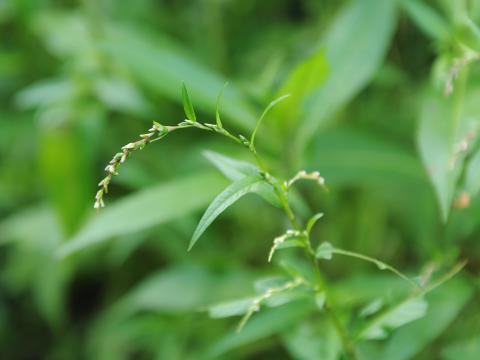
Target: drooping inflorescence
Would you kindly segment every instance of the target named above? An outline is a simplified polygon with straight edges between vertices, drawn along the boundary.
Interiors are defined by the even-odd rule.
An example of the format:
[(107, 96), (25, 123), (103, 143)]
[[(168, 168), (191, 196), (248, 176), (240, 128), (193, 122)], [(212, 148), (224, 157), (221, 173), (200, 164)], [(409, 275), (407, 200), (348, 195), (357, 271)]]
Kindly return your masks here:
[(113, 157), (105, 168), (106, 176), (97, 184), (100, 188), (97, 192), (95, 196), (94, 208), (97, 210), (105, 206), (103, 198), (104, 194), (108, 193), (109, 186), (113, 176), (118, 175), (118, 169), (120, 164), (124, 163), (132, 151), (141, 150), (149, 143), (164, 137), (170, 132), (169, 127), (164, 126), (157, 122), (154, 122), (148, 133), (141, 134), (139, 140), (127, 144), (121, 148), (121, 152), (117, 152)]

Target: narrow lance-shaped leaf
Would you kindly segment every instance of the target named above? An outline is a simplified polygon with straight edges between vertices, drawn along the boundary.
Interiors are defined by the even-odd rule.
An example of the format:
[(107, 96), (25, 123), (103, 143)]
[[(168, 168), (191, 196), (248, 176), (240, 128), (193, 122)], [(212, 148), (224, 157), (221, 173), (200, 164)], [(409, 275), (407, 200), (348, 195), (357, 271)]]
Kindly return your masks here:
[[(251, 163), (234, 159), (212, 151), (205, 151), (204, 156), (219, 170), (230, 180), (235, 181), (247, 176), (258, 176), (260, 173), (260, 169)], [(262, 182), (255, 191), (259, 195), (270, 204), (276, 207), (280, 207), (281, 205), (276, 195), (272, 186), (265, 182)]]
[[(98, 215), (93, 217), (77, 232), (73, 238), (58, 249), (58, 257), (64, 257), (93, 245), (101, 243), (117, 236), (130, 234), (147, 229), (155, 225), (161, 224), (184, 216), (207, 205), (209, 201), (225, 184), (225, 180), (213, 173), (198, 173), (183, 179), (177, 179), (148, 188), (125, 197), (117, 202), (112, 204)], [(203, 189), (194, 196), (189, 195), (199, 188)], [(157, 204), (167, 204), (162, 207)]]
[(367, 339), (383, 338), (386, 334), (386, 330), (390, 329), (394, 329), (424, 316), (427, 310), (427, 303), (423, 300), (423, 296), (427, 294), (449, 280), (459, 272), (465, 266), (466, 262), (459, 262), (450, 270), (431, 284), (415, 292), (404, 300), (399, 303), (395, 306), (378, 315), (359, 332), (356, 338), (358, 339), (362, 338)]
[(247, 176), (231, 184), (221, 193), (216, 197), (207, 209), (196, 228), (189, 245), (188, 250), (190, 250), (195, 244), (199, 238), (212, 222), (224, 211), (243, 196), (251, 192), (255, 192), (264, 181), (261, 176)]
[(183, 106), (187, 119), (188, 119), (194, 122), (196, 121), (196, 116), (189, 96), (188, 91), (184, 83), (182, 83), (182, 98)]
[(430, 6), (421, 1), (415, 0), (402, 0), (400, 3), (402, 7), (406, 10), (407, 15), (416, 23), (423, 32), (435, 39), (440, 40), (446, 39), (450, 35), (451, 30), (447, 21)]
[(465, 189), (469, 194), (469, 195), (473, 196), (477, 195), (480, 190), (480, 151), (477, 151), (472, 157), (469, 162), (466, 168), (465, 179)]
[(222, 88), (217, 98), (216, 107), (216, 123), (219, 128), (223, 128), (223, 125), (221, 121), (220, 113), (219, 108), (220, 108), (220, 104), (225, 88), (228, 84), (228, 82), (226, 82)]
[(251, 136), (250, 142), (252, 146), (254, 146), (254, 142), (255, 140), (256, 134), (263, 120), (266, 115), (270, 110), (273, 107), (278, 103), (290, 96), (290, 94), (286, 94), (269, 103), (269, 104), (265, 109), (259, 119)]
[(381, 339), (387, 337), (387, 330), (396, 328), (413, 321), (425, 315), (428, 305), (426, 301), (420, 298), (412, 298), (407, 301), (402, 303), (378, 318), (361, 332), (360, 337), (366, 339)]
[(306, 112), (298, 131), (297, 138), (294, 145), (296, 152), (303, 149), (306, 144), (311, 140), (317, 129), (332, 120), (334, 114), (343, 106), (354, 98), (372, 79), (381, 65), (388, 50), (395, 26), (395, 18), (397, 6), (397, 0), (355, 0), (349, 2), (333, 21), (325, 36), (323, 45), (326, 50), (327, 61), (330, 65), (328, 76), (323, 86), (316, 88), (309, 97), (305, 105)]

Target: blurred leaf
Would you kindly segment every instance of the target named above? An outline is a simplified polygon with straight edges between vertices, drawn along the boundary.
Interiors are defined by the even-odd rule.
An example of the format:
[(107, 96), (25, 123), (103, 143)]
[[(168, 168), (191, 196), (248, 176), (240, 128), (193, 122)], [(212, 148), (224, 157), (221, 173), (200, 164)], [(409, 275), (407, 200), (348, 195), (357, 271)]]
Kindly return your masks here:
[(244, 177), (249, 176), (256, 176), (260, 174), (260, 170), (254, 165), (248, 162), (244, 161), (237, 160), (219, 153), (212, 151), (204, 151), (204, 156), (219, 170), (229, 179), (233, 181), (237, 181)]
[(459, 26), (458, 36), (460, 41), (472, 49), (478, 52), (480, 51), (480, 28), (473, 20), (466, 16), (464, 16)]
[(189, 250), (193, 247), (199, 238), (212, 222), (224, 211), (235, 202), (248, 193), (255, 192), (258, 188), (259, 183), (264, 181), (262, 177), (258, 176), (248, 176), (236, 181), (231, 184), (212, 201), (199, 222), (190, 242), (188, 249)]
[(258, 294), (262, 294), (272, 287), (280, 287), (284, 285), (292, 279), (282, 276), (270, 276), (268, 277), (261, 278), (255, 281), (254, 285), (255, 289)]
[(272, 111), (272, 116), (285, 122), (294, 123), (304, 115), (304, 108), (305, 102), (313, 92), (323, 84), (327, 76), (328, 70), (328, 65), (325, 57), (325, 53), (324, 49), (320, 49), (295, 66), (277, 94), (291, 94), (289, 101), (283, 102), (277, 105)]
[(126, 112), (135, 115), (145, 115), (154, 113), (152, 107), (133, 84), (119, 77), (104, 77), (96, 79), (94, 84), (95, 88), (94, 90), (100, 99), (109, 109)]
[[(213, 195), (218, 192), (219, 188), (224, 184), (223, 180), (211, 173), (200, 173), (178, 180), (158, 185), (127, 196), (113, 204), (109, 205), (85, 224), (71, 240), (59, 249), (58, 254), (63, 257), (92, 245), (105, 241), (112, 237), (136, 232), (186, 215), (206, 205)], [(194, 192), (196, 196), (191, 196)]]
[[(445, 331), (449, 325), (456, 317), (465, 305), (472, 295), (472, 290), (466, 282), (457, 278), (445, 284), (437, 289), (427, 296), (429, 306), (426, 316), (421, 319), (411, 323), (398, 330), (387, 343), (380, 359), (399, 360), (405, 360), (412, 359), (414, 356)], [(456, 359), (466, 359), (458, 352)]]
[(240, 296), (248, 290), (249, 279), (245, 273), (233, 270), (226, 270), (221, 273), (210, 270), (206, 267), (190, 264), (185, 265), (175, 265), (163, 270), (153, 273), (127, 293), (120, 301), (109, 309), (114, 318), (123, 319), (135, 313), (147, 311), (153, 311), (174, 314), (207, 309), (208, 305), (224, 296)]
[(382, 339), (387, 335), (386, 330), (395, 328), (403, 325), (425, 315), (428, 305), (423, 297), (450, 280), (462, 270), (466, 264), (466, 261), (460, 261), (438, 278), (423, 287), (419, 290), (417, 290), (395, 306), (381, 313), (371, 321), (358, 333), (357, 338), (372, 339)]
[(450, 36), (451, 30), (448, 22), (429, 5), (422, 1), (416, 0), (402, 0), (401, 4), (409, 16), (419, 27), (424, 32), (431, 37), (437, 40), (445, 40)]
[(392, 330), (417, 319), (425, 315), (427, 308), (427, 302), (419, 298), (414, 298), (404, 302), (385, 313), (381, 315), (368, 325), (359, 335), (360, 338), (367, 339), (382, 339), (387, 337), (387, 330)]
[(126, 309), (127, 312), (134, 311), (158, 311), (171, 313), (180, 312), (184, 312), (188, 310), (194, 310), (212, 299), (210, 295), (214, 280), (211, 274), (204, 268), (193, 266), (177, 266), (154, 274), (150, 276), (133, 289), (129, 293), (121, 302), (119, 306)]
[(194, 109), (189, 96), (188, 91), (185, 84), (183, 82), (182, 85), (182, 99), (184, 111), (186, 115), (187, 119), (195, 122), (196, 121), (196, 117)]
[(63, 107), (53, 107), (41, 113), (41, 118), (51, 120), (53, 124), (44, 125), (41, 132), (39, 158), (43, 189), (53, 203), (66, 233), (70, 235), (76, 230), (83, 220), (89, 205), (89, 200), (93, 185), (92, 169), (90, 159), (91, 152), (81, 150), (89, 137), (82, 128), (83, 123), (79, 126), (73, 124), (75, 117), (81, 117), (81, 111), (77, 110), (77, 114)]
[[(128, 67), (134, 77), (153, 90), (173, 101), (179, 101), (178, 90), (183, 80), (188, 80), (190, 94), (194, 97), (198, 108), (207, 113), (215, 112), (218, 94), (225, 82), (225, 78), (198, 63), (179, 46), (163, 36), (149, 34), (134, 28), (116, 24), (106, 28), (103, 44), (104, 49), (118, 61)], [(240, 90), (230, 83), (229, 87), (225, 90), (222, 102), (225, 115), (244, 129), (254, 128), (255, 120), (254, 110)]]
[(35, 35), (40, 36), (45, 44), (47, 49), (53, 54), (61, 58), (73, 57), (76, 56), (75, 60), (79, 61), (85, 59), (85, 55), (92, 55), (92, 51), (93, 43), (88, 25), (84, 18), (78, 13), (73, 12), (51, 11), (38, 11), (34, 16), (32, 23)]
[(307, 316), (313, 309), (312, 303), (302, 301), (298, 301), (284, 306), (271, 309), (264, 309), (249, 320), (240, 333), (235, 331), (228, 334), (213, 345), (209, 352), (207, 358), (216, 357), (234, 349), (251, 343), (270, 336), (283, 330)]
[(465, 190), (472, 196), (477, 195), (480, 190), (480, 150), (478, 150), (472, 157), (469, 161), (466, 168), (465, 179)]
[[(324, 39), (323, 45), (326, 50), (327, 61), (330, 66), (330, 72), (325, 84), (310, 97), (307, 106), (306, 118), (301, 124), (297, 141), (301, 144), (311, 139), (317, 129), (333, 116), (335, 112), (357, 95), (370, 81), (382, 63), (385, 55), (388, 50), (395, 26), (396, 12), (396, 0), (354, 0), (347, 5), (334, 20)], [(351, 39), (355, 39), (354, 44)]]
[(335, 328), (331, 323), (324, 320), (314, 320), (316, 321), (302, 323), (287, 331), (282, 337), (284, 343), (293, 359), (300, 360), (337, 360), (341, 352), (341, 341)]
[(241, 315), (245, 314), (252, 305), (254, 300), (254, 296), (249, 298), (220, 303), (209, 307), (209, 316), (213, 318), (221, 318)]
[(324, 259), (329, 260), (333, 257), (332, 256), (334, 249), (332, 245), (328, 242), (323, 242), (325, 243), (320, 244), (317, 249), (315, 254), (318, 259)]
[(417, 187), (421, 185), (428, 185), (427, 178), (424, 173), (421, 162), (411, 153), (401, 147), (365, 132), (345, 127), (340, 127), (322, 132), (316, 136), (308, 153), (307, 165), (319, 169), (328, 183), (337, 186), (355, 186), (369, 184), (376, 186), (397, 185), (404, 186), (413, 185)]
[(361, 309), (360, 312), (360, 316), (365, 317), (371, 316), (372, 315), (378, 312), (384, 305), (384, 300), (380, 298), (379, 298), (372, 301)]
[(473, 338), (459, 340), (453, 343), (448, 345), (442, 352), (442, 360), (455, 360), (459, 359), (466, 360), (478, 360), (480, 357), (480, 342), (477, 336), (471, 337)]
[(69, 277), (69, 272), (66, 266), (55, 261), (54, 256), (54, 250), (60, 243), (62, 239), (61, 229), (51, 208), (44, 206), (37, 206), (25, 209), (0, 222), (0, 244), (8, 244), (9, 257), (5, 261), (1, 276), (2, 287), (10, 293), (18, 296), (26, 292), (30, 293), (41, 316), (48, 321), (49, 325), (56, 327), (61, 325), (65, 315), (65, 310), (64, 306), (67, 281)]
[[(274, 307), (281, 306), (298, 299), (307, 297), (311, 299), (311, 293), (307, 292), (304, 287), (298, 287), (294, 288), (276, 292), (267, 298), (264, 302), (265, 306)], [(278, 276), (272, 276), (270, 277), (262, 278), (256, 281), (254, 285), (257, 294), (262, 295), (269, 292), (275, 288), (280, 288), (288, 283), (292, 283), (292, 279), (290, 278)]]
[(411, 289), (404, 281), (397, 277), (389, 274), (385, 274), (377, 271), (369, 274), (357, 274), (341, 280), (332, 285), (329, 295), (337, 306), (352, 307), (362, 306), (376, 298), (380, 297), (386, 299), (406, 297)]
[(53, 79), (47, 79), (31, 84), (27, 87), (16, 93), (15, 100), (18, 106), (25, 109), (29, 109), (43, 107), (64, 101), (66, 101), (74, 97), (77, 90), (74, 83), (68, 79), (64, 78), (55, 78)]
[[(456, 183), (460, 174), (460, 163), (459, 159), (454, 159), (453, 149), (457, 130), (456, 125), (452, 117), (452, 111), (447, 101), (438, 97), (428, 97), (425, 102), (421, 114), (419, 131), (418, 132), (418, 141), (420, 153), (435, 190), (439, 203), (442, 217), (444, 221), (447, 219), (450, 209)], [(451, 163), (455, 160), (455, 164)]]
[(25, 208), (21, 211), (1, 220), (0, 225), (0, 244), (2, 245), (17, 241), (25, 241), (32, 240), (39, 234), (44, 234), (49, 232), (53, 228), (58, 228), (58, 223), (52, 215), (52, 212), (50, 208), (45, 206), (36, 206), (29, 208)]

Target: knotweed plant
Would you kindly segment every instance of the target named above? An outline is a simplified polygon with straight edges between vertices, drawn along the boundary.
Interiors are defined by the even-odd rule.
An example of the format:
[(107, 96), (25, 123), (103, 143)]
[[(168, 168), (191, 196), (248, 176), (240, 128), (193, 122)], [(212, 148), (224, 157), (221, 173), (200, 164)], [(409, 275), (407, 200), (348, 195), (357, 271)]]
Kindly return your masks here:
[[(298, 248), (309, 268), (307, 272), (290, 264), (284, 266), (287, 276), (259, 283), (257, 295), (248, 298), (215, 305), (209, 308), (209, 314), (214, 317), (242, 316), (237, 328), (240, 332), (251, 317), (265, 306), (279, 306), (288, 302), (307, 297), (318, 311), (323, 312), (330, 318), (337, 332), (342, 344), (345, 356), (351, 359), (358, 359), (355, 343), (362, 339), (376, 339), (385, 337), (388, 331), (417, 319), (425, 314), (428, 306), (423, 296), (452, 277), (464, 266), (464, 262), (459, 263), (443, 275), (430, 282), (423, 280), (418, 281), (412, 279), (395, 268), (379, 260), (354, 252), (338, 248), (327, 242), (322, 243), (314, 248), (312, 240), (312, 229), (324, 213), (315, 213), (308, 219), (301, 219), (293, 209), (289, 193), (298, 181), (310, 181), (325, 189), (325, 181), (318, 171), (308, 172), (302, 169), (290, 179), (283, 180), (269, 171), (257, 150), (255, 144), (256, 135), (265, 116), (274, 105), (289, 96), (283, 96), (271, 102), (262, 113), (252, 133), (249, 137), (240, 134), (236, 135), (225, 128), (222, 122), (219, 110), (219, 105), (223, 90), (217, 99), (216, 123), (205, 123), (198, 121), (187, 90), (184, 84), (182, 90), (183, 106), (187, 118), (173, 127), (154, 122), (151, 128), (136, 141), (127, 144), (115, 155), (105, 168), (106, 175), (100, 182), (95, 198), (94, 208), (98, 210), (105, 206), (104, 197), (108, 192), (113, 177), (118, 175), (119, 168), (133, 152), (143, 149), (147, 145), (164, 138), (172, 132), (191, 128), (218, 134), (238, 144), (251, 154), (256, 164), (236, 160), (210, 151), (207, 156), (216, 166), (234, 180), (226, 189), (215, 198), (205, 212), (195, 230), (187, 250), (192, 248), (210, 224), (227, 208), (247, 193), (255, 193), (283, 211), (289, 223), (289, 228), (274, 239), (270, 251), (265, 257), (269, 263), (279, 250)], [(353, 332), (348, 330), (338, 313), (321, 268), (321, 261), (332, 259), (333, 255), (341, 255), (355, 258), (372, 263), (382, 270), (390, 271), (408, 283), (411, 289), (407, 297), (387, 309), (377, 302), (368, 308), (369, 315), (374, 315), (360, 328)]]

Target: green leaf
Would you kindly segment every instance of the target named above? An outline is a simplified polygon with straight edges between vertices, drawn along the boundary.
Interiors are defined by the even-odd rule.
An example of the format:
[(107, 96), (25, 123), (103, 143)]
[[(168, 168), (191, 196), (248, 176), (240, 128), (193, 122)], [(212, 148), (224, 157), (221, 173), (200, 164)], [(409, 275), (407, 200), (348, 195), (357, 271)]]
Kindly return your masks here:
[(431, 96), (426, 99), (421, 113), (418, 140), (420, 153), (428, 174), (433, 185), (440, 207), (442, 218), (445, 222), (449, 214), (456, 184), (459, 177), (461, 168), (459, 159), (455, 162), (455, 166), (452, 168), (452, 160), (454, 157), (453, 151), (456, 135), (456, 126), (452, 116), (452, 112), (450, 104), (448, 100), (437, 96)]
[(310, 218), (307, 223), (306, 229), (308, 233), (311, 233), (312, 230), (317, 221), (323, 217), (324, 215), (324, 213), (317, 213)]
[(420, 158), (415, 152), (392, 141), (388, 141), (381, 136), (342, 125), (342, 126), (326, 130), (316, 135), (307, 154), (306, 168), (319, 169), (333, 190), (361, 187), (370, 193), (375, 193), (381, 201), (381, 206), (394, 211), (396, 217), (400, 217), (417, 241), (428, 241), (437, 225), (438, 211), (436, 204), (435, 194), (432, 190), (431, 184)]
[(171, 313), (193, 310), (206, 302), (210, 299), (209, 293), (211, 289), (213, 281), (210, 274), (203, 268), (192, 266), (177, 266), (152, 274), (132, 290), (128, 294), (122, 301), (121, 306), (125, 306), (128, 311), (138, 311), (153, 310)]
[(282, 101), (290, 96), (290, 94), (285, 94), (276, 99), (269, 103), (267, 107), (265, 108), (258, 121), (252, 133), (250, 140), (250, 143), (253, 147), (254, 145), (256, 134), (263, 120), (269, 111), (278, 103)]
[[(400, 360), (407, 360), (411, 359), (444, 332), (472, 297), (472, 290), (469, 283), (462, 279), (458, 278), (438, 288), (426, 297), (429, 305), (427, 314), (422, 318), (416, 321), (406, 325), (394, 333), (386, 345), (379, 359)], [(465, 360), (470, 358), (462, 356), (462, 353), (456, 353), (455, 359), (460, 359)], [(478, 359), (477, 356), (471, 359)]]
[(421, 163), (414, 152), (410, 152), (403, 148), (378, 136), (356, 129), (343, 126), (332, 129), (328, 129), (316, 135), (308, 155), (307, 166), (321, 170), (322, 175), (333, 185), (340, 186), (362, 186), (367, 185), (375, 187), (382, 186), (411, 186), (418, 187), (423, 185), (423, 190), (428, 190), (429, 183)]
[(326, 50), (327, 61), (330, 66), (329, 75), (324, 85), (312, 94), (307, 103), (306, 117), (300, 126), (296, 146), (301, 147), (311, 139), (319, 127), (326, 124), (338, 110), (358, 94), (372, 79), (382, 63), (387, 52), (394, 32), (396, 16), (396, 0), (353, 0), (346, 6), (334, 20), (324, 39), (323, 46)]
[(194, 122), (196, 121), (196, 117), (194, 109), (189, 96), (188, 91), (184, 83), (182, 83), (182, 100), (184, 111), (186, 115), (187, 119), (188, 119)]
[(251, 298), (242, 299), (226, 302), (220, 303), (209, 307), (208, 312), (210, 317), (215, 318), (222, 318), (241, 315), (245, 314), (253, 303), (255, 297), (249, 297)]
[(305, 103), (309, 96), (322, 85), (327, 77), (328, 69), (329, 68), (327, 63), (324, 49), (319, 49), (294, 67), (278, 93), (281, 94), (291, 94), (289, 101), (277, 105), (272, 111), (273, 117), (283, 123), (295, 124), (304, 114), (305, 110)]
[[(205, 151), (204, 153), (205, 157), (223, 173), (229, 180), (236, 181), (247, 176), (258, 176), (260, 173), (260, 169), (251, 163), (234, 159), (212, 151)], [(254, 191), (272, 205), (276, 207), (282, 207), (272, 186), (265, 182), (262, 182)]]
[(465, 189), (469, 194), (469, 195), (473, 196), (477, 195), (480, 190), (480, 150), (478, 150), (472, 157), (469, 161), (466, 168), (465, 179)]
[[(120, 64), (129, 70), (135, 80), (157, 94), (175, 102), (179, 101), (178, 90), (185, 78), (188, 82), (189, 93), (195, 100), (196, 108), (209, 113), (215, 111), (219, 90), (227, 80), (223, 76), (206, 67), (194, 58), (181, 46), (162, 34), (139, 30), (139, 28), (117, 23), (104, 24), (101, 45), (106, 52)], [(246, 96), (235, 84), (230, 83), (223, 96), (222, 101), (224, 114), (244, 130), (254, 129), (255, 124), (255, 109)]]
[(415, 22), (424, 33), (437, 40), (445, 40), (450, 36), (451, 30), (448, 22), (429, 5), (422, 1), (416, 0), (401, 0), (401, 4), (410, 18)]
[(195, 230), (189, 245), (188, 250), (191, 250), (199, 238), (212, 222), (224, 211), (231, 205), (248, 193), (255, 192), (264, 180), (259, 176), (248, 176), (236, 181), (231, 184), (221, 193), (215, 198), (205, 212)]
[(341, 340), (333, 324), (323, 319), (316, 319), (315, 321), (302, 323), (297, 325), (292, 329), (287, 331), (282, 335), (282, 339), (285, 344), (288, 351), (293, 359), (302, 360), (337, 360), (341, 352)]
[(229, 179), (233, 181), (237, 181), (244, 177), (249, 176), (257, 176), (260, 174), (260, 170), (254, 165), (248, 162), (234, 159), (232, 158), (216, 152), (207, 150), (203, 152), (204, 156), (219, 170)]
[(220, 102), (222, 98), (225, 87), (229, 84), (227, 83), (229, 82), (225, 83), (220, 92), (217, 99), (216, 106), (215, 115), (216, 113), (216, 123), (219, 128), (223, 128), (223, 125), (221, 121), (220, 112), (219, 110), (220, 106)]
[(38, 314), (47, 321), (49, 326), (56, 327), (61, 325), (65, 315), (65, 302), (67, 293), (68, 283), (71, 279), (71, 269), (64, 264), (54, 260), (54, 252), (63, 239), (62, 230), (58, 222), (58, 217), (50, 206), (38, 206), (22, 209), (13, 215), (1, 220), (0, 225), (0, 245), (8, 244), (8, 249), (1, 249), (9, 254), (4, 260), (2, 271), (2, 288), (4, 293), (14, 293), (29, 291), (33, 307)]
[(191, 265), (172, 266), (153, 273), (143, 280), (111, 307), (111, 311), (121, 317), (127, 316), (137, 312), (154, 311), (175, 314), (196, 311), (204, 309), (210, 304), (226, 294), (239, 297), (250, 289), (250, 280), (245, 278), (245, 273), (233, 271), (227, 269), (221, 273), (196, 265)]
[(378, 317), (372, 322), (359, 334), (359, 338), (368, 339), (382, 339), (386, 337), (388, 330), (392, 330), (417, 319), (425, 315), (428, 305), (426, 301), (420, 298), (414, 298), (404, 302)]
[(239, 334), (235, 331), (228, 334), (215, 343), (209, 351), (207, 358), (215, 358), (227, 352), (239, 347), (249, 344), (253, 342), (270, 336), (283, 330), (300, 321), (315, 309), (310, 302), (298, 301), (287, 305), (270, 309), (264, 309), (249, 320)]
[(219, 176), (211, 173), (199, 173), (186, 178), (176, 180), (149, 188), (124, 197), (120, 200), (108, 206), (99, 213), (94, 215), (77, 233), (73, 238), (58, 250), (58, 255), (63, 257), (85, 248), (105, 241), (113, 237), (137, 232), (168, 221), (182, 217), (206, 205), (225, 183)]
[(387, 330), (396, 328), (424, 316), (428, 305), (423, 298), (426, 295), (448, 281), (464, 268), (466, 262), (464, 261), (458, 263), (436, 280), (421, 289), (416, 291), (395, 306), (381, 313), (364, 326), (355, 338), (360, 339), (381, 339), (387, 336)]
[(334, 249), (334, 247), (328, 242), (323, 242), (323, 243), (319, 245), (316, 251), (316, 257), (319, 259), (324, 259), (329, 260), (333, 257), (332, 256)]
[(259, 294), (265, 293), (269, 289), (275, 287), (280, 287), (284, 285), (292, 279), (282, 276), (270, 276), (268, 277), (260, 278), (255, 281), (254, 286), (256, 293)]
[(448, 345), (442, 352), (442, 360), (456, 360), (460, 359), (465, 360), (478, 360), (480, 357), (480, 342), (477, 335), (473, 337), (456, 341)]
[(471, 19), (467, 16), (464, 16), (459, 26), (459, 30), (458, 32), (459, 40), (472, 49), (476, 51), (480, 51), (480, 29), (478, 25)]
[(128, 313), (142, 311), (158, 311), (170, 313), (176, 313), (194, 309), (210, 301), (212, 288), (215, 281), (211, 273), (204, 268), (196, 266), (176, 266), (154, 273), (149, 276), (127, 294), (115, 307), (123, 309)]
[[(70, 236), (78, 229), (84, 219), (90, 207), (90, 196), (94, 188), (94, 183), (92, 163), (93, 153), (96, 149), (97, 129), (94, 123), (102, 120), (97, 113), (83, 109), (75, 108), (63, 104), (56, 106), (51, 106), (39, 112), (40, 121), (43, 125), (39, 137), (39, 159), (41, 182), (43, 190), (55, 207), (64, 230)], [(80, 151), (88, 141), (93, 141), (89, 149)], [(57, 125), (51, 125), (56, 121)]]
[(365, 306), (361, 309), (359, 315), (362, 317), (368, 317), (378, 312), (384, 305), (384, 300), (381, 298), (377, 298), (372, 301)]

